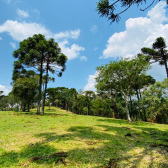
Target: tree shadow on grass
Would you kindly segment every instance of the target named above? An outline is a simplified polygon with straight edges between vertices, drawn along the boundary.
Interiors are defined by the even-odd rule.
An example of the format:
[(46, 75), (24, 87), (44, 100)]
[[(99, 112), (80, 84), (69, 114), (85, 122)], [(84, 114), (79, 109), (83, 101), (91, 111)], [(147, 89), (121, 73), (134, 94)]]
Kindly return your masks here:
[[(107, 165), (110, 158), (114, 159), (117, 163), (119, 160), (120, 164), (119, 162), (120, 167), (132, 167), (132, 168), (141, 163), (142, 161), (146, 163), (147, 163), (146, 167), (151, 167), (156, 164), (154, 160), (156, 158), (153, 153), (154, 150), (158, 151), (158, 148), (154, 148), (150, 147), (150, 144), (154, 143), (150, 136), (146, 135), (144, 137), (143, 133), (140, 134), (138, 130), (134, 130), (132, 129), (128, 130), (127, 128), (115, 127), (103, 125), (96, 125), (99, 127), (103, 128), (100, 132), (89, 127), (72, 127), (68, 130), (76, 134), (73, 135), (82, 139), (89, 140), (88, 147), (87, 149), (75, 149), (70, 151), (72, 156), (78, 155), (81, 156), (81, 163), (84, 164), (89, 164), (93, 163), (97, 164), (97, 168), (102, 166)], [(101, 144), (97, 146), (91, 145), (96, 140)], [(134, 150), (142, 150), (137, 153), (137, 156), (134, 156)], [(124, 136), (128, 133), (132, 134), (130, 135), (132, 136)], [(80, 160), (76, 159), (76, 163)], [(150, 159), (150, 161), (148, 161), (148, 156)], [(147, 161), (143, 161), (145, 159), (147, 158)], [(150, 131), (154, 131), (152, 128)], [(70, 158), (68, 159), (74, 159), (72, 158), (68, 157)], [(156, 128), (155, 131), (157, 130)]]
[[(12, 151), (8, 152), (4, 152), (0, 159), (0, 164), (4, 167), (17, 166), (17, 165), (26, 163), (27, 160), (34, 157), (44, 157), (36, 162), (29, 163), (35, 167), (42, 166), (47, 167), (52, 166), (54, 162), (56, 162), (57, 158), (52, 158), (48, 159), (48, 156), (59, 151), (48, 143), (50, 142), (55, 143), (62, 142), (71, 143), (73, 139), (74, 144), (71, 149), (68, 149), (68, 159), (70, 162), (67, 166), (71, 165), (73, 167), (86, 167), (99, 168), (107, 165), (110, 159), (114, 159), (118, 166), (123, 168), (128, 167), (134, 168), (142, 162), (144, 162), (144, 157), (148, 159), (143, 166), (150, 167), (158, 167), (158, 164), (163, 167), (168, 165), (167, 160), (165, 162), (155, 163), (155, 159), (154, 150), (158, 152), (158, 148), (153, 148), (149, 145), (155, 142), (151, 137), (152, 135), (144, 133), (138, 129), (144, 129), (139, 127), (136, 129), (128, 129), (125, 127), (118, 127), (103, 125), (104, 124), (90, 127), (80, 126), (73, 126), (68, 129), (66, 133), (59, 135), (53, 132), (46, 132), (34, 135), (36, 137), (40, 137), (44, 140), (40, 143), (36, 143), (32, 145), (27, 146), (18, 152)], [(152, 128), (148, 128), (148, 132), (155, 132), (159, 130)], [(132, 136), (125, 136), (128, 132)], [(75, 146), (75, 144), (78, 140), (78, 145)], [(140, 150), (136, 153), (136, 150)]]
[[(54, 153), (58, 150), (48, 145), (40, 143), (34, 143), (36, 144), (31, 144), (22, 149), (21, 151), (17, 152), (14, 151), (6, 152), (3, 153), (0, 158), (0, 165), (3, 167), (21, 166), (23, 166), (35, 163), (36, 164), (42, 164), (45, 166), (49, 165), (53, 163), (58, 159), (56, 158), (52, 158), (48, 159), (49, 156)], [(39, 159), (30, 161), (28, 160), (35, 157), (39, 157)]]
[[(153, 135), (143, 133), (142, 131), (138, 130), (131, 129), (127, 129), (127, 127), (116, 127), (104, 125), (97, 125), (96, 127), (99, 127), (101, 131), (98, 130), (94, 127), (73, 126), (68, 129), (68, 133), (60, 135), (57, 135), (53, 133), (45, 133), (37, 134), (38, 137), (43, 137), (45, 143), (52, 141), (60, 142), (69, 141), (80, 142), (80, 146), (75, 147), (75, 148), (68, 151), (69, 154), (68, 159), (71, 163), (71, 161), (75, 164), (72, 166), (85, 167), (89, 167), (89, 165), (95, 165), (94, 168), (99, 168), (108, 164), (110, 158), (115, 160), (118, 165), (123, 168), (128, 167), (134, 168), (142, 162), (148, 167), (157, 167), (158, 165), (167, 165), (168, 163), (159, 163), (155, 163), (156, 156), (154, 154), (154, 150), (159, 152), (159, 148), (150, 147), (151, 144), (155, 143), (155, 140), (150, 137)], [(156, 132), (159, 130), (152, 128), (148, 128), (150, 132)], [(132, 136), (125, 136), (128, 132)], [(134, 154), (136, 150), (139, 150), (135, 156)], [(144, 158), (148, 160), (144, 162)]]

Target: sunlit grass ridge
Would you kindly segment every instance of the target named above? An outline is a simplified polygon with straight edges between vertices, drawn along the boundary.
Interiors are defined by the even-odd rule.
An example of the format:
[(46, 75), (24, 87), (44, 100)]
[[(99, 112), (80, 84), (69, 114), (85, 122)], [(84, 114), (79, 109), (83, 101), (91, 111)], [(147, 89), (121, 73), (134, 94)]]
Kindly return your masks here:
[(36, 110), (32, 110), (30, 113), (18, 112), (0, 112), (0, 167), (19, 167), (23, 166), (30, 167), (68, 167), (95, 168), (104, 167), (108, 165), (125, 168), (126, 167), (168, 167), (168, 126), (161, 124), (153, 124), (141, 122), (128, 123), (127, 121), (100, 117), (77, 115), (54, 107), (49, 110), (47, 106), (45, 110), (45, 115), (35, 115)]

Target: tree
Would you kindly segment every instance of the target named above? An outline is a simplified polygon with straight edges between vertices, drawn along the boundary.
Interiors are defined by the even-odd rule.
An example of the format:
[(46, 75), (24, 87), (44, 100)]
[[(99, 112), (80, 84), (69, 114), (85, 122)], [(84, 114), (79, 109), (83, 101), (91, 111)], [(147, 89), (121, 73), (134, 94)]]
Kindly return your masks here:
[(66, 60), (67, 62), (67, 58), (62, 52), (61, 54), (61, 49), (59, 48), (58, 43), (55, 42), (54, 39), (50, 39), (48, 42), (48, 53), (47, 53), (45, 58), (46, 66), (45, 68), (46, 72), (45, 86), (43, 99), (42, 112), (43, 113), (44, 113), (44, 109), (45, 103), (46, 92), (48, 80), (48, 73), (50, 72), (54, 74), (55, 73), (57, 73), (58, 77), (61, 77), (62, 76), (62, 72), (65, 71), (66, 65), (65, 67)]
[(85, 91), (82, 93), (84, 93), (86, 101), (87, 107), (87, 116), (89, 114), (90, 110), (90, 104), (91, 100), (95, 98), (96, 96), (94, 92), (92, 91)]
[(0, 91), (0, 99), (5, 95), (1, 95), (3, 94), (3, 91)]
[[(111, 23), (116, 21), (117, 23), (120, 19), (120, 15), (128, 10), (131, 6), (136, 5), (138, 6), (144, 4), (142, 3), (146, 3), (146, 1), (150, 3), (145, 9), (141, 9), (139, 10), (144, 11), (150, 7), (155, 3), (153, 2), (162, 1), (160, 0), (153, 0), (152, 2), (149, 0), (116, 0), (112, 3), (109, 2), (109, 0), (99, 0), (99, 2), (97, 4), (97, 10), (99, 15), (100, 13), (100, 17), (106, 17), (109, 21), (110, 19)], [(123, 10), (118, 13), (119, 12), (115, 12), (118, 11), (119, 6), (117, 5), (120, 3), (122, 8), (124, 8)], [(168, 5), (168, 1), (166, 0), (165, 0), (167, 3)]]
[(167, 65), (168, 55), (168, 51), (164, 48), (168, 47), (166, 45), (166, 43), (163, 37), (160, 37), (156, 39), (152, 46), (152, 48), (147, 48), (145, 47), (141, 49), (142, 53), (147, 55), (149, 60), (153, 60), (155, 61), (151, 63), (158, 62), (159, 62), (160, 65), (164, 65), (165, 67), (166, 72), (167, 76), (168, 79), (168, 69)]
[[(159, 121), (163, 120), (167, 120), (168, 123), (168, 118), (163, 118), (157, 117), (161, 115), (164, 116), (163, 112), (161, 111), (165, 108), (163, 108), (164, 105), (166, 109), (167, 107), (168, 108), (167, 104), (168, 100), (168, 79), (166, 78), (161, 82), (159, 81), (149, 87), (148, 88), (143, 94), (142, 103), (146, 108), (147, 114), (146, 114), (148, 119), (149, 118), (153, 121), (161, 122)], [(165, 113), (168, 117), (168, 114), (166, 110), (164, 110)], [(159, 120), (157, 119), (160, 118)]]
[[(47, 72), (51, 70), (54, 74), (53, 68), (50, 69), (50, 64), (57, 62), (59, 65), (64, 67), (63, 64), (64, 63), (66, 62), (67, 58), (65, 55), (61, 54), (61, 49), (59, 48), (57, 43), (55, 43), (53, 39), (50, 39), (48, 42), (45, 37), (46, 36), (44, 36), (40, 34), (36, 34), (32, 36), (34, 37), (30, 37), (22, 41), (19, 45), (19, 49), (15, 50), (13, 53), (14, 58), (17, 58), (18, 60), (14, 62), (14, 67), (15, 67), (14, 71), (17, 72), (13, 74), (15, 74), (21, 69), (25, 69), (26, 67), (35, 68), (40, 72), (39, 77), (39, 86), (38, 103), (37, 114), (40, 114), (41, 91), (42, 82), (42, 78), (44, 70), (48, 71)], [(46, 79), (48, 76), (47, 74), (47, 76)]]
[[(141, 109), (143, 109), (144, 115), (144, 119), (146, 122), (146, 118), (145, 109), (144, 111), (143, 107), (141, 107), (140, 101), (142, 98), (140, 89), (141, 91), (141, 89), (145, 89), (145, 87), (148, 87), (150, 85), (155, 83), (156, 81), (152, 76), (144, 74), (137, 76), (135, 82), (132, 87), (132, 88), (135, 92), (136, 97), (137, 95), (137, 100), (138, 100), (137, 104), (139, 107), (139, 112), (141, 116), (141, 119), (143, 119), (143, 115), (142, 114)], [(136, 115), (136, 120), (137, 118), (137, 113)]]
[(25, 111), (27, 106), (29, 112), (30, 108), (30, 106), (33, 102), (34, 104), (36, 93), (37, 95), (38, 85), (38, 76), (35, 77), (30, 77), (18, 78), (13, 85), (12, 93), (13, 93), (15, 99), (20, 99), (18, 100), (22, 103), (21, 104), (22, 111)]
[(109, 83), (113, 83), (117, 92), (121, 92), (124, 98), (126, 106), (127, 117), (128, 121), (131, 121), (128, 105), (128, 99), (132, 89), (132, 87), (136, 80), (138, 76), (142, 74), (148, 69), (149, 69), (149, 65), (147, 61), (144, 59), (146, 59), (145, 55), (144, 57), (136, 57), (131, 60), (128, 60), (128, 58), (122, 58), (118, 61), (112, 61), (108, 64), (103, 65), (99, 67), (97, 67), (98, 75), (97, 79), (96, 77), (97, 86), (99, 86), (99, 82), (100, 83), (105, 85)]

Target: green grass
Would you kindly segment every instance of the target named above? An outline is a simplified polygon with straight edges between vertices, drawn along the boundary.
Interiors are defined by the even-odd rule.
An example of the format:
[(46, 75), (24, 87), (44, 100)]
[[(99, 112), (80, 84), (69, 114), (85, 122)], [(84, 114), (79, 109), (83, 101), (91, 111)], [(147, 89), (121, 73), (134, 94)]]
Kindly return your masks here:
[[(107, 166), (109, 164), (109, 160), (112, 159), (112, 165), (123, 168), (129, 167), (132, 168), (150, 168), (157, 167), (164, 168), (168, 167), (168, 148), (165, 146), (168, 145), (168, 125), (139, 122), (135, 122), (130, 124), (124, 120), (106, 118), (100, 117), (76, 115), (57, 108), (52, 108), (50, 111), (47, 106), (45, 110), (45, 115), (36, 115), (34, 109), (30, 113), (18, 112), (5, 112), (0, 111), (0, 167), (17, 167), (40, 168), (51, 167), (84, 168), (98, 168)], [(56, 156), (48, 157), (57, 152), (68, 152), (68, 157), (64, 159), (66, 163), (65, 167), (61, 161), (57, 162), (60, 157)], [(36, 160), (28, 160), (34, 157), (41, 157)], [(128, 132), (132, 136), (125, 136)]]

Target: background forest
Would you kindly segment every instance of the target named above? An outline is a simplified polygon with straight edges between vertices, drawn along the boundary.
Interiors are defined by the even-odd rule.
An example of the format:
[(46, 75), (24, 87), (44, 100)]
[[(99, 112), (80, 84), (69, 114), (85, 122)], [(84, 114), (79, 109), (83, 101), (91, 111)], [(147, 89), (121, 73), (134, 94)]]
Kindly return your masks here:
[[(97, 89), (94, 91), (85, 86), (85, 90), (60, 86), (58, 87), (48, 87), (48, 84), (55, 81), (54, 73), (60, 78), (66, 69), (67, 60), (78, 56), (80, 51), (86, 49), (75, 44), (71, 45), (71, 49), (75, 48), (73, 52), (62, 43), (68, 44), (68, 41), (60, 42), (55, 41), (62, 37), (77, 39), (81, 30), (77, 30), (69, 32), (68, 31), (57, 34), (53, 34), (49, 32), (42, 34), (34, 34), (26, 38), (19, 39), (20, 42), (18, 47), (13, 43), (14, 50), (12, 54), (14, 59), (13, 66), (12, 83), (11, 81), (12, 88), (10, 93), (6, 96), (0, 89), (0, 109), (3, 111), (9, 110), (22, 111), (30, 111), (31, 108), (37, 107), (37, 114), (44, 114), (44, 106), (55, 106), (77, 114), (98, 116), (121, 119), (126, 119), (130, 121), (140, 120), (161, 123), (168, 123), (168, 94), (167, 90), (168, 84), (168, 66), (167, 68), (168, 52), (166, 42), (167, 35), (156, 38), (154, 42), (148, 39), (151, 43), (142, 48), (140, 52), (132, 55), (124, 50), (127, 54), (119, 56), (111, 56), (115, 51), (115, 46), (114, 39), (119, 40), (127, 31), (113, 34), (109, 39), (107, 47), (100, 58), (115, 57), (107, 63), (95, 67), (96, 71), (94, 77), (95, 83), (91, 84)], [(111, 24), (115, 22), (120, 22), (123, 13), (124, 13), (134, 5), (141, 6), (139, 10), (143, 12), (152, 7), (156, 1), (146, 3), (144, 0), (136, 1), (115, 1), (112, 3), (108, 0), (98, 0), (96, 10), (100, 17), (106, 18)], [(162, 22), (167, 21), (164, 9), (168, 2), (160, 2), (146, 14), (150, 18), (144, 18), (151, 22), (157, 23), (159, 17), (154, 15), (156, 10), (163, 9), (159, 16), (162, 15)], [(149, 69), (156, 63), (164, 67), (167, 78), (162, 81), (157, 81), (152, 75), (148, 75)], [(18, 9), (17, 14), (21, 17), (29, 18), (29, 13)], [(134, 25), (132, 21), (140, 21), (136, 18), (133, 20), (127, 20), (126, 27), (128, 29)], [(132, 31), (131, 37), (135, 35), (135, 41), (139, 41), (140, 37)], [(0, 32), (11, 31), (4, 28), (5, 24), (0, 27)], [(98, 32), (96, 25), (91, 31), (94, 33)], [(127, 46), (127, 50), (136, 47), (137, 43), (135, 46)], [(84, 55), (80, 60), (88, 60)], [(149, 39), (153, 39), (157, 33)], [(117, 49), (125, 47), (125, 44)], [(160, 21), (157, 25), (162, 25)], [(73, 53), (70, 57), (68, 53)], [(6, 3), (10, 4), (10, 1)], [(115, 36), (118, 34), (118, 38)], [(96, 47), (94, 51), (98, 49)]]
[[(168, 123), (168, 82), (167, 78), (161, 82), (157, 81), (145, 72), (150, 68), (152, 63), (157, 62), (161, 65), (165, 66), (166, 73), (168, 74), (167, 67), (168, 52), (166, 49), (166, 43), (163, 37), (158, 37), (151, 48), (142, 48), (140, 53), (136, 56), (130, 59), (126, 58), (121, 58), (104, 65), (97, 67), (96, 84), (97, 91), (84, 91), (80, 90), (78, 91), (74, 88), (57, 87), (55, 88), (47, 88), (47, 83), (50, 81), (54, 81), (54, 78), (49, 77), (48, 71), (53, 73), (57, 72), (60, 77), (65, 69), (65, 65), (67, 58), (61, 51), (57, 43), (55, 43), (53, 38), (47, 41), (43, 35), (39, 34), (25, 40), (20, 43), (20, 49), (13, 51), (13, 56), (18, 60), (14, 62), (13, 79), (12, 85), (13, 87), (12, 92), (10, 92), (8, 96), (1, 95), (0, 100), (0, 104), (1, 110), (29, 111), (32, 108), (37, 107), (37, 114), (40, 113), (40, 103), (42, 106), (42, 113), (44, 113), (44, 106), (55, 106), (77, 114), (86, 115), (90, 115), (122, 119), (127, 119), (131, 121), (139, 120), (144, 121), (162, 123)], [(33, 67), (41, 73), (39, 74), (32, 70), (26, 70), (26, 67)]]

